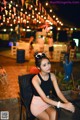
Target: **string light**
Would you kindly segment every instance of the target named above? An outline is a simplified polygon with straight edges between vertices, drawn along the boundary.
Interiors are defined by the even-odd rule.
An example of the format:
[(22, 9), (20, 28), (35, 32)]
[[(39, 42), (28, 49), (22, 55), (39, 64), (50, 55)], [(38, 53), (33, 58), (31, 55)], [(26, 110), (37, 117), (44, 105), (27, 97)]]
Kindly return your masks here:
[(46, 4), (47, 7), (49, 5), (47, 1)]
[[(46, 19), (48, 19), (51, 21), (47, 24), (53, 24), (53, 21), (55, 21), (54, 24), (57, 20), (57, 24), (58, 23), (62, 25), (64, 24), (62, 23), (60, 23), (58, 18), (56, 18), (54, 14), (52, 17), (52, 18), (49, 16), (45, 8), (44, 7), (42, 15), (41, 12), (42, 12), (40, 8), (37, 7), (41, 7), (37, 5), (39, 4), (35, 5), (30, 3), (30, 4), (25, 2), (25, 7), (26, 7), (27, 4), (27, 8), (24, 8), (23, 6), (23, 8), (18, 4), (15, 2), (11, 0), (8, 4), (7, 6), (4, 6), (5, 12), (6, 13), (2, 15), (5, 16), (5, 14), (8, 18), (9, 19), (5, 19), (4, 17), (3, 22), (7, 22), (6, 23), (11, 25), (11, 23), (15, 24), (19, 23), (22, 24), (23, 23), (24, 24), (29, 23), (33, 21), (32, 18), (33, 18), (35, 22), (33, 22), (33, 24), (37, 23), (36, 24), (40, 23), (38, 24), (45, 23)], [(47, 2), (44, 4), (48, 7), (49, 7), (49, 3)], [(50, 11), (51, 14), (53, 11), (51, 7), (49, 11)], [(43, 5), (41, 4), (42, 9), (43, 7)], [(28, 9), (31, 8), (30, 10)], [(52, 19), (55, 18), (54, 20)]]

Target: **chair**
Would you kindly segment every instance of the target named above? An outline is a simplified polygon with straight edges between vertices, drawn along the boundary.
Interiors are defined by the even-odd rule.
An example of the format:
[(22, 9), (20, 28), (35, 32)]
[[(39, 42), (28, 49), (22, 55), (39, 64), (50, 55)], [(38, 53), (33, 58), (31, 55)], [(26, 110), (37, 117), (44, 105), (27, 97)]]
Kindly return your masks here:
[(17, 46), (11, 46), (11, 53), (12, 55), (16, 55), (17, 51)]
[(27, 75), (18, 76), (18, 79), (20, 91), (20, 120), (22, 120), (23, 110), (23, 105), (26, 111), (26, 120), (33, 120), (36, 118), (31, 114), (30, 109), (30, 105), (33, 94), (32, 95), (32, 90), (31, 86), (32, 88), (31, 84), (31, 80), (34, 75), (35, 74), (25, 74)]
[(71, 49), (70, 52), (70, 58), (68, 59), (73, 60), (75, 57), (75, 53), (76, 55), (75, 49)]

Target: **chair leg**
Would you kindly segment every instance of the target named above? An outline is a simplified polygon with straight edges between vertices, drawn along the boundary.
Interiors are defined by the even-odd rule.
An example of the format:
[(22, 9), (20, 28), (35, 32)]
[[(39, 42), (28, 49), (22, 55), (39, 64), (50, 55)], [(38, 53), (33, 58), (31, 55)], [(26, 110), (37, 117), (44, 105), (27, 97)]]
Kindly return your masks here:
[(73, 74), (72, 72), (71, 76), (73, 84), (74, 89), (75, 91), (75, 84)]
[(20, 120), (22, 120), (22, 104), (20, 107)]

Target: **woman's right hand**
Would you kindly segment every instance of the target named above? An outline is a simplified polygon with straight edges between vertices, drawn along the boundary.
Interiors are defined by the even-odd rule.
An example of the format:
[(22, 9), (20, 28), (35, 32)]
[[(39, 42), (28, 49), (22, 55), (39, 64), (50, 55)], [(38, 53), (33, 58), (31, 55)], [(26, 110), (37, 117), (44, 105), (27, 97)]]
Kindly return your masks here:
[(61, 103), (63, 104), (62, 107), (63, 108), (72, 112), (75, 112), (75, 108), (73, 104), (70, 102), (66, 103)]

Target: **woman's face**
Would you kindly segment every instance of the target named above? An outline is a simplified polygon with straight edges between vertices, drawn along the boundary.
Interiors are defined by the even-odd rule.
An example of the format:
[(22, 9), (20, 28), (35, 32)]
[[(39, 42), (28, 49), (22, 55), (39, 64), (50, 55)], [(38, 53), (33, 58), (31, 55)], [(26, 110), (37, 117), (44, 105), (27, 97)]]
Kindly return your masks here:
[(49, 73), (51, 70), (51, 64), (49, 60), (45, 58), (46, 59), (42, 59), (41, 63), (40, 68), (42, 72)]

